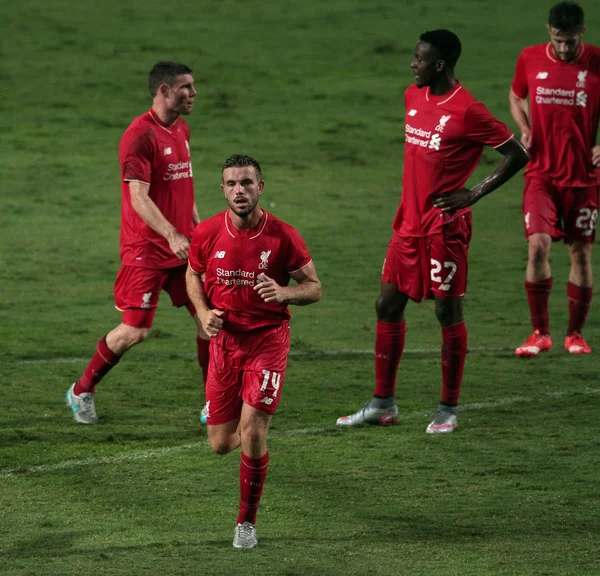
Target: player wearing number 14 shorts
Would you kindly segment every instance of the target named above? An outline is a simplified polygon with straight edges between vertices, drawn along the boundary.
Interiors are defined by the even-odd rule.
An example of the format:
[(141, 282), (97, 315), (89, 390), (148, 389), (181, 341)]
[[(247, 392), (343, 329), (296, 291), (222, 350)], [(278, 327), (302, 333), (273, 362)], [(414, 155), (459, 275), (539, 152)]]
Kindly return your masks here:
[[(447, 30), (435, 30), (421, 35), (411, 65), (417, 83), (405, 91), (405, 146), (402, 197), (393, 226), (393, 233), (384, 262), (379, 297), (376, 303), (375, 380), (374, 397), (355, 413), (338, 419), (336, 424), (343, 426), (369, 424), (386, 425), (398, 422), (398, 410), (395, 402), (396, 374), (405, 341), (404, 310), (409, 299), (419, 302), (424, 298), (434, 298), (442, 333), (442, 394), (435, 417), (427, 429), (427, 433), (450, 433), (457, 427), (457, 407), (467, 346), (467, 334), (462, 313), (462, 303), (467, 283), (467, 252), (471, 235), (471, 205), (504, 183), (526, 164), (528, 155), (525, 149), (504, 125), (493, 117), (454, 77), (454, 68), (461, 52), (461, 44), (456, 35)], [(492, 174), (471, 189), (463, 187), (479, 162), (485, 145), (493, 146), (505, 158)]]
[(591, 251), (598, 214), (598, 181), (600, 162), (600, 146), (596, 145), (600, 104), (600, 49), (582, 42), (585, 30), (583, 9), (575, 2), (562, 2), (551, 8), (547, 26), (551, 41), (544, 44), (525, 48), (519, 56), (509, 98), (511, 112), (521, 131), (521, 141), (530, 150), (531, 160), (526, 169), (523, 208), (525, 232), (528, 242), (528, 260), (525, 282), (533, 332), (516, 351), (518, 357), (534, 357), (552, 346), (549, 329), (548, 302), (553, 281), (549, 263), (549, 255), (552, 241), (563, 240), (568, 244), (571, 266), (567, 288), (569, 307), (569, 320), (564, 347), (572, 354), (588, 354), (592, 350), (581, 334), (592, 298), (592, 270)]
[[(206, 387), (206, 411), (209, 442), (214, 452), (225, 455), (241, 446), (240, 489), (240, 508), (234, 532), (233, 547), (241, 549), (252, 548), (257, 545), (255, 525), (257, 511), (268, 467), (267, 436), (269, 425), (281, 397), (290, 343), (288, 304), (307, 305), (320, 300), (321, 287), (313, 262), (300, 235), (294, 228), (261, 209), (259, 199), (264, 187), (259, 163), (247, 155), (234, 155), (227, 159), (222, 168), (222, 188), (229, 206), (227, 210), (199, 224), (194, 233), (189, 252), (189, 264), (186, 276), (188, 294), (210, 339), (211, 358)], [(297, 283), (289, 286), (291, 278)]]

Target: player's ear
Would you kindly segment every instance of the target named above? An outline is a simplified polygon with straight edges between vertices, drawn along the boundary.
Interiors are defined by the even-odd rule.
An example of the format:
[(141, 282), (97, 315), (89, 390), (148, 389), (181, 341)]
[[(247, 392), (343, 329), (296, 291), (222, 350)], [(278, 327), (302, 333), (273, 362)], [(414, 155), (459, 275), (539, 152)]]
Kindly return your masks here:
[(436, 63), (436, 71), (439, 72), (443, 72), (446, 68), (446, 64), (444, 60), (438, 60)]
[(258, 195), (260, 196), (262, 193), (264, 189), (264, 180), (260, 180), (260, 181), (258, 184)]
[(581, 35), (579, 36), (583, 36), (587, 28), (585, 25), (583, 25), (580, 30), (579, 34)]

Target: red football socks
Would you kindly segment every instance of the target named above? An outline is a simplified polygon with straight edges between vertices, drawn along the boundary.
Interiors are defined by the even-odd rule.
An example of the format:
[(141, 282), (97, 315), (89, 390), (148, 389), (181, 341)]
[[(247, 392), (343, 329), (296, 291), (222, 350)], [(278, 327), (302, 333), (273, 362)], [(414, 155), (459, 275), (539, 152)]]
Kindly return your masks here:
[(531, 320), (534, 329), (544, 335), (549, 334), (548, 305), (549, 297), (553, 282), (552, 276), (547, 279), (535, 282), (525, 282), (525, 286), (530, 310)]
[(450, 406), (457, 406), (460, 391), (467, 348), (467, 330), (464, 322), (461, 323), (446, 327), (442, 327), (442, 347), (441, 351), (442, 371), (442, 392), (441, 403)]
[(574, 332), (581, 333), (589, 310), (593, 292), (593, 287), (580, 287), (568, 281), (567, 289), (569, 306), (569, 320), (567, 334), (569, 335)]
[(257, 512), (267, 472), (269, 459), (267, 451), (262, 457), (254, 458), (247, 457), (242, 451), (241, 455), (240, 474), (240, 501), (239, 514), (236, 523), (241, 524), (248, 522), (255, 525)]
[(396, 381), (396, 375), (404, 347), (405, 341), (406, 325), (405, 321), (392, 323), (378, 320), (376, 326), (375, 357), (375, 386), (374, 395), (378, 397), (390, 397), (395, 395)]
[(105, 337), (102, 337), (98, 343), (97, 349), (83, 374), (74, 387), (74, 394), (79, 395), (82, 393), (93, 393), (96, 385), (118, 362), (121, 357), (111, 351), (106, 342)]
[(198, 363), (201, 368), (202, 372), (202, 377), (204, 385), (206, 385), (208, 371), (209, 359), (209, 340), (205, 340), (197, 336), (197, 353)]

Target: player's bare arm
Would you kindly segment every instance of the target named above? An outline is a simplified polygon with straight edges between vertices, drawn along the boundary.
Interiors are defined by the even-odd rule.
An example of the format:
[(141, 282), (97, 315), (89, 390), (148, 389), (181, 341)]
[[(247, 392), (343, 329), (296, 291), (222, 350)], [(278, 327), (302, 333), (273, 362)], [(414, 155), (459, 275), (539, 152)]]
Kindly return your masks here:
[(497, 189), (523, 168), (530, 158), (528, 153), (524, 146), (514, 136), (508, 141), (495, 149), (505, 157), (493, 173), (471, 189), (465, 188), (455, 191), (446, 192), (436, 197), (433, 201), (433, 205), (445, 212), (452, 212), (472, 205), (486, 195)]
[(592, 161), (593, 165), (597, 168), (600, 168), (600, 145), (595, 145), (592, 149)]
[(311, 304), (320, 300), (321, 296), (321, 284), (317, 276), (315, 267), (312, 261), (302, 269), (291, 273), (291, 277), (298, 283), (294, 286), (281, 286), (271, 278), (264, 274), (261, 275), (262, 282), (258, 283), (254, 288), (265, 302), (277, 302), (301, 306)]
[(196, 204), (194, 201), (192, 216), (192, 218), (194, 226), (196, 226), (201, 222), (197, 208)]
[(213, 309), (209, 308), (203, 283), (204, 283), (203, 274), (198, 274), (188, 265), (186, 273), (186, 286), (189, 298), (196, 309), (196, 312), (201, 322), (204, 332), (211, 338), (216, 337), (223, 325), (223, 321), (221, 317), (223, 314), (223, 310)]
[(531, 131), (529, 119), (529, 110), (527, 98), (519, 98), (511, 89), (509, 92), (509, 101), (511, 113), (521, 133), (521, 143), (528, 149), (531, 145)]
[(149, 195), (150, 185), (146, 183), (135, 181), (130, 181), (129, 186), (132, 206), (137, 213), (148, 226), (167, 240), (172, 251), (178, 258), (184, 260), (188, 258), (189, 241), (184, 235), (180, 234), (168, 220), (164, 216)]

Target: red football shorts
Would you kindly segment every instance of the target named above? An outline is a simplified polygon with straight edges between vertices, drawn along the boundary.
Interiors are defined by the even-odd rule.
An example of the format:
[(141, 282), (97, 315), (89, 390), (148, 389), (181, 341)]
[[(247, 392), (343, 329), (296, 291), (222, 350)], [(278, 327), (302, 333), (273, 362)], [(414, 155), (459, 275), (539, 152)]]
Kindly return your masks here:
[(207, 425), (213, 425), (227, 423), (240, 417), (243, 403), (270, 414), (274, 414), (279, 403), (284, 382), (290, 343), (289, 323), (287, 321), (276, 327), (247, 332), (232, 333), (221, 330), (216, 338), (210, 340), (210, 359), (206, 389)]
[(400, 292), (408, 295), (412, 300), (419, 302), (423, 299), (431, 299), (435, 296), (447, 298), (463, 297), (466, 291), (468, 264), (467, 254), (472, 232), (472, 213), (466, 213), (445, 225), (441, 232), (423, 237), (402, 236), (394, 232), (390, 241), (384, 262), (381, 280), (397, 286)]
[(122, 320), (124, 324), (140, 328), (151, 328), (160, 293), (163, 289), (169, 294), (173, 306), (178, 307), (188, 304), (189, 300), (186, 288), (185, 276), (187, 265), (166, 269), (156, 269), (128, 266), (123, 266), (119, 269), (114, 286), (114, 293), (116, 308), (122, 312)]
[(595, 229), (598, 216), (599, 200), (599, 190), (597, 186), (573, 188), (555, 186), (543, 178), (533, 175), (526, 175), (525, 180), (525, 186), (522, 206), (524, 218), (524, 226), (526, 238), (535, 233), (544, 233), (549, 235), (555, 240), (563, 239), (568, 243), (575, 241), (593, 243), (595, 239)]

